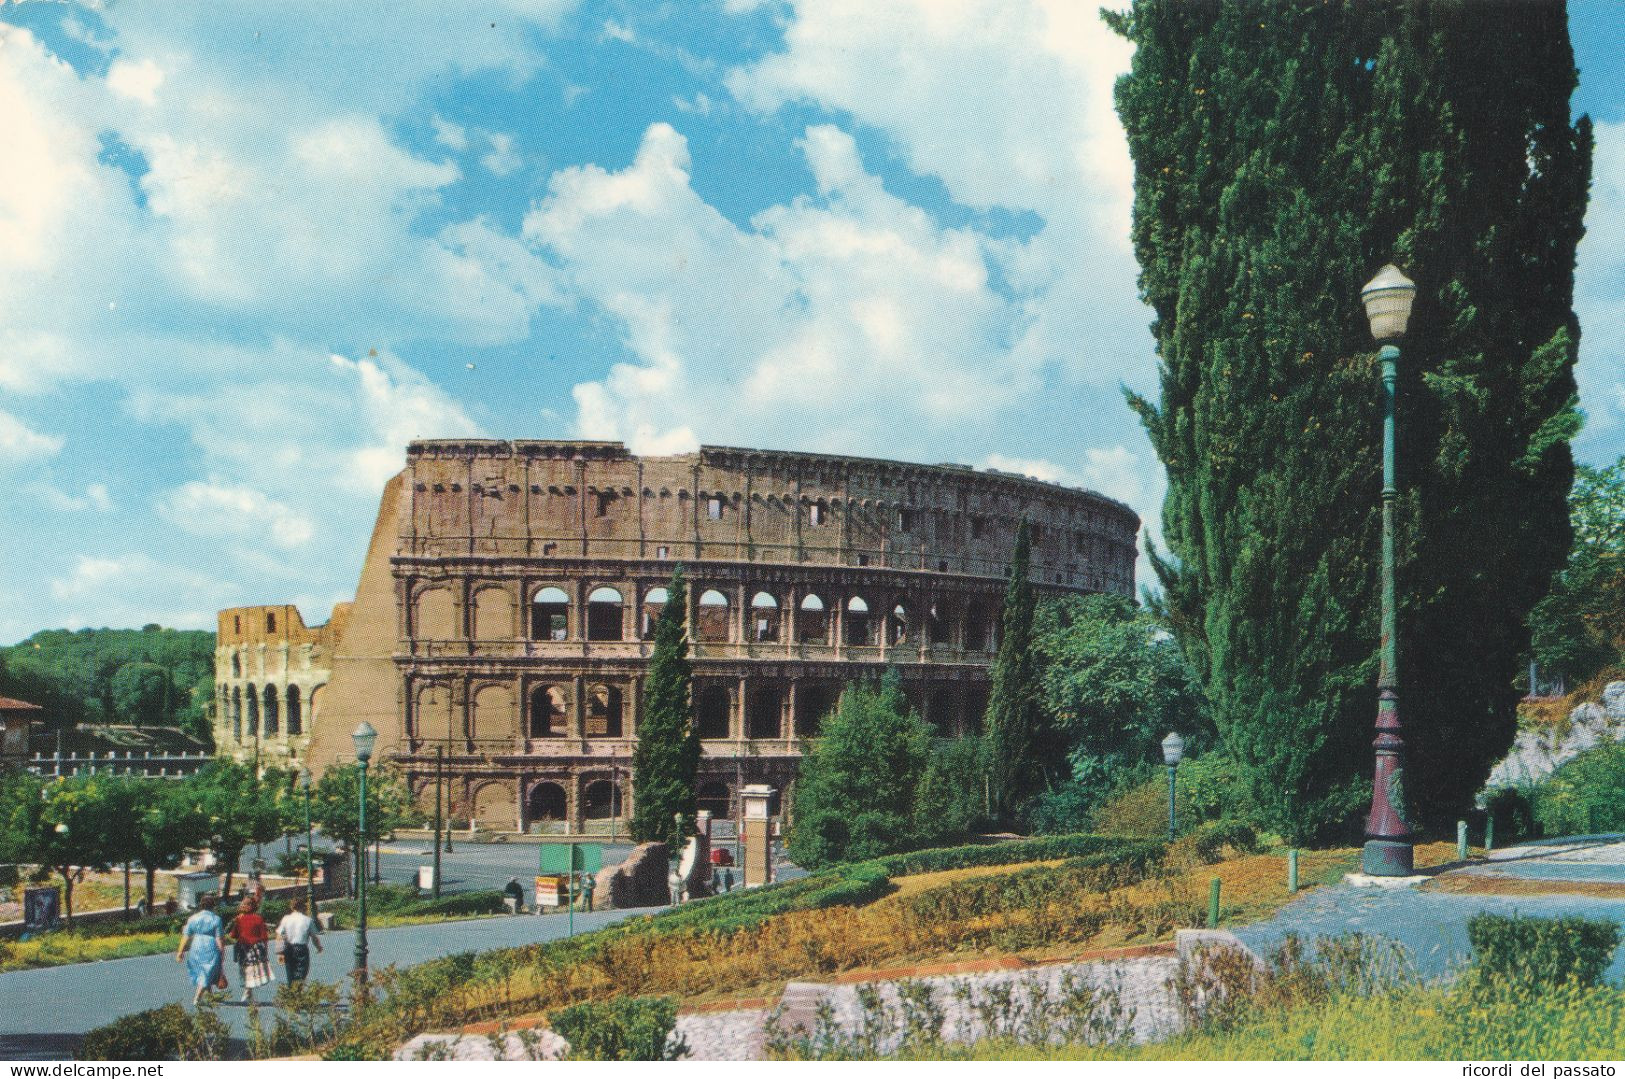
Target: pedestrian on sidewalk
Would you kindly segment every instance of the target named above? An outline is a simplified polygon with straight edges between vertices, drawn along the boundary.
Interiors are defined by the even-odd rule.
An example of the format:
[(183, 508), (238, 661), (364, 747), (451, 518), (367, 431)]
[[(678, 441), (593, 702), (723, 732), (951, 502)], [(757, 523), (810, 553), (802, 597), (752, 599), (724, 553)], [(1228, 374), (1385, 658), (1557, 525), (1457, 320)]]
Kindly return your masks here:
[(253, 990), (274, 980), (270, 968), (268, 956), (269, 931), (263, 918), (258, 912), (258, 900), (251, 894), (244, 900), (239, 913), (232, 923), (229, 934), (234, 943), (235, 957), (239, 965), (244, 989), (242, 1003), (253, 1001)]
[(177, 963), (185, 960), (189, 979), (195, 987), (193, 1002), (195, 1007), (205, 992), (218, 988), (224, 988), (222, 929), (222, 921), (215, 912), (216, 896), (205, 895), (200, 898), (200, 908), (185, 924), (175, 958)]
[(277, 946), (286, 969), (288, 984), (293, 985), (301, 983), (308, 977), (310, 966), (310, 950), (313, 945), (319, 953), (322, 948), (315, 920), (305, 913), (305, 898), (296, 896), (290, 902), (290, 912), (282, 918), (276, 930)]

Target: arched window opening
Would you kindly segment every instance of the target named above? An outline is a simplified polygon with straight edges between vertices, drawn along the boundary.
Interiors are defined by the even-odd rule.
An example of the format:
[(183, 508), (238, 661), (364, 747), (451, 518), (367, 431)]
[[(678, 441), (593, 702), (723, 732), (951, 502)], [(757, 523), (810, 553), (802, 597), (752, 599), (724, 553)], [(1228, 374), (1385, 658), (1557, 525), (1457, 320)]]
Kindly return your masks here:
[(967, 606), (965, 615), (964, 644), (965, 649), (971, 651), (986, 651), (988, 642), (988, 631), (985, 608), (981, 602), (973, 602)]
[(845, 629), (845, 643), (849, 646), (862, 646), (871, 644), (871, 621), (867, 602), (860, 597), (854, 596), (849, 601), (846, 608)]
[(804, 738), (815, 737), (820, 733), (823, 722), (837, 708), (838, 692), (834, 687), (812, 683), (802, 683), (797, 686), (795, 725), (795, 736)]
[(808, 594), (801, 602), (798, 613), (797, 640), (801, 642), (821, 645), (828, 643), (829, 616), (823, 600), (817, 594)]
[(588, 640), (593, 641), (619, 641), (623, 639), (622, 595), (618, 590), (606, 586), (595, 589), (589, 596), (587, 621), (588, 625)]
[(241, 657), (238, 652), (233, 651), (231, 658), (232, 677), (241, 677), (242, 673), (242, 666)]
[(728, 598), (719, 590), (711, 589), (703, 593), (698, 602), (698, 640), (705, 642), (721, 643), (730, 640)]
[(926, 718), (936, 736), (945, 738), (954, 736), (955, 731), (954, 703), (956, 703), (954, 694), (950, 690), (939, 689), (929, 696), (926, 711)]
[(644, 640), (654, 640), (658, 620), (669, 598), (668, 590), (664, 587), (656, 587), (650, 589), (645, 595), (640, 614), (640, 637)]
[(530, 697), (530, 738), (562, 738), (568, 734), (568, 699), (561, 687), (554, 685), (540, 685), (533, 690)]
[(547, 586), (537, 593), (532, 604), (531, 621), (531, 639), (546, 641), (566, 641), (569, 635), (569, 597), (561, 588)]
[(928, 610), (927, 623), (928, 644), (934, 647), (951, 645), (950, 619), (944, 617), (942, 607), (934, 602)]
[(618, 687), (602, 684), (590, 686), (587, 702), (586, 733), (588, 737), (599, 737), (618, 738), (622, 736), (622, 693)]
[(532, 787), (527, 802), (527, 818), (533, 822), (561, 822), (567, 818), (567, 798), (564, 788), (558, 784), (544, 781)]
[(751, 603), (750, 617), (751, 637), (754, 642), (759, 643), (777, 642), (780, 636), (779, 604), (775, 597), (763, 590), (755, 594)]
[(301, 693), (300, 688), (296, 685), (289, 685), (287, 692), (287, 732), (289, 736), (297, 736), (303, 734), (303, 715)]
[(750, 692), (747, 719), (747, 737), (753, 739), (775, 739), (781, 737), (783, 691), (779, 686), (770, 685), (756, 688)]
[(276, 617), (274, 613), (268, 612), (266, 615), (266, 633), (272, 634), (276, 632)]
[(274, 686), (266, 685), (263, 691), (264, 704), (263, 711), (264, 735), (269, 736), (276, 736), (279, 732), (279, 696)]
[(808, 516), (809, 524), (813, 526), (822, 526), (828, 521), (828, 507), (826, 501), (818, 500), (811, 503), (808, 508)]
[(730, 737), (730, 722), (731, 702), (728, 687), (714, 684), (702, 688), (697, 697), (697, 710), (696, 723), (700, 739), (725, 739)]
[(597, 780), (587, 784), (583, 792), (583, 815), (585, 820), (598, 821), (623, 816), (620, 789), (609, 780)]
[(899, 646), (909, 643), (909, 614), (905, 604), (898, 602), (893, 608), (887, 620), (887, 643), (893, 646)]
[(715, 819), (730, 819), (732, 811), (732, 802), (728, 785), (722, 782), (711, 781), (699, 785), (696, 798), (696, 808), (700, 811), (709, 811)]
[(258, 692), (253, 684), (249, 684), (246, 688), (245, 696), (247, 704), (247, 732), (250, 737), (255, 738), (259, 737), (260, 727), (260, 709)]
[(234, 740), (243, 741), (243, 712), (242, 691), (241, 687), (234, 687), (231, 696), (231, 715)]

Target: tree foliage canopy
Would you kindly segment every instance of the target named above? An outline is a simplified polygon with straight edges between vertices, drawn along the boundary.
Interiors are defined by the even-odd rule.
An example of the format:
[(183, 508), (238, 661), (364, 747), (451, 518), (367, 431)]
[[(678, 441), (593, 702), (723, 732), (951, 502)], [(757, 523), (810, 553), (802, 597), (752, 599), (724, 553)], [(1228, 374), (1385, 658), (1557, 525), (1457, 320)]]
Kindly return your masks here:
[(866, 859), (919, 846), (923, 837), (934, 838), (942, 826), (933, 814), (921, 814), (936, 804), (918, 799), (932, 752), (932, 732), (926, 723), (908, 708), (896, 670), (889, 669), (878, 685), (850, 684), (842, 695), (840, 706), (825, 722), (811, 752), (803, 756), (794, 795), (794, 820), (786, 847), (795, 863), (811, 869), (838, 862)]
[(1569, 501), (1575, 543), (1565, 568), (1554, 578), (1552, 590), (1530, 613), (1533, 653), (1540, 667), (1573, 683), (1583, 679), (1625, 655), (1625, 456), (1608, 468), (1579, 467)]
[(44, 706), (47, 723), (71, 728), (81, 723), (122, 723), (138, 725), (178, 725), (193, 730), (207, 706), (212, 687), (215, 636), (211, 632), (175, 630), (152, 625), (139, 629), (44, 630), (9, 648), (0, 648), (0, 693)]
[[(691, 698), (692, 665), (688, 657), (688, 640), (686, 628), (687, 587), (679, 566), (667, 591), (667, 599), (655, 626), (655, 639), (645, 683), (643, 710), (633, 754), (634, 811), (629, 826), (633, 837), (640, 842), (663, 841), (675, 844), (694, 822), (696, 813), (696, 781), (700, 751), (699, 736), (692, 720)], [(684, 821), (680, 830), (674, 821), (676, 814)]]
[(1074, 778), (1101, 777), (1142, 762), (1161, 763), (1160, 741), (1170, 732), (1179, 731), (1194, 751), (1204, 741), (1209, 727), (1200, 690), (1178, 647), (1154, 616), (1122, 595), (1099, 594), (1086, 596), (1066, 596), (1039, 605), (1035, 621), (1034, 648), (1040, 658), (1044, 706), (1066, 740)]
[(1133, 236), (1161, 364), (1160, 400), (1131, 398), (1169, 475), (1162, 525), (1169, 556), (1155, 558), (1166, 614), (1205, 688), (1227, 750), (1248, 769), (1268, 823), (1293, 838), (1335, 827), (1360, 805), (1369, 770), (1378, 630), (1380, 409), (1373, 347), (1357, 291), (1384, 262), (1396, 261), (1420, 286), (1399, 369), (1399, 700), (1409, 755), (1407, 788), (1423, 818), (1444, 819), (1465, 807), (1515, 733), (1513, 676), (1528, 645), (1526, 616), (1564, 560), (1571, 540), (1563, 500), (1573, 473), (1568, 441), (1576, 429), (1572, 276), (1590, 174), (1590, 121), (1569, 121), (1575, 71), (1563, 4), (1443, 0), (1284, 0), (1271, 4), (1137, 0), (1110, 21), (1137, 49), (1116, 96), (1136, 169)]

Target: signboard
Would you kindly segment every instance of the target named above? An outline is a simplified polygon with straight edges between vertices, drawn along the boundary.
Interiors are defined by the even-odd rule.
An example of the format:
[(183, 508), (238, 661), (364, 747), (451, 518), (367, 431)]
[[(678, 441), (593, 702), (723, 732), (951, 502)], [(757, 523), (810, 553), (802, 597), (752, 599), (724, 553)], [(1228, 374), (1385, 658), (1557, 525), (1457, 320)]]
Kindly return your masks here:
[(53, 886), (29, 888), (24, 890), (24, 915), (25, 929), (32, 931), (48, 929), (58, 920), (60, 905), (60, 894), (57, 888)]
[(563, 874), (573, 872), (595, 873), (602, 868), (602, 845), (595, 843), (580, 843), (558, 844), (542, 844), (540, 848), (539, 871), (544, 874)]

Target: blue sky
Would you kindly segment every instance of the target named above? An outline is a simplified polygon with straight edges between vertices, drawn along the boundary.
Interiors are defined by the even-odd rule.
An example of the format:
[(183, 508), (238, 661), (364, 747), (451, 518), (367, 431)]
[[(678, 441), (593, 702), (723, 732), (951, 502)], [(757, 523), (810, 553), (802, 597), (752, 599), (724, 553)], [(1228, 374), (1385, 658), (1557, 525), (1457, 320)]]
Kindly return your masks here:
[[(1126, 501), (1155, 523), (1161, 472), (1119, 389), (1154, 390), (1153, 350), (1127, 239), (1132, 172), (1108, 95), (1130, 55), (1086, 4), (1049, 0), (618, 3), (525, 0), (371, 5), (126, 3), (78, 5), (35, 0), (0, 7), (0, 473), (9, 495), (0, 518), (0, 643), (54, 626), (211, 625), (218, 607), (291, 600), (315, 623), (352, 594), (380, 489), (411, 437), (618, 437), (640, 452), (680, 452), (700, 442), (807, 449), (1006, 468), (1094, 488)], [(1576, 105), (1599, 121), (1596, 180), (1576, 288), (1583, 326), (1581, 459), (1611, 462), (1625, 449), (1625, 69), (1616, 57), (1625, 27), (1619, 4), (1570, 5), (1582, 82)]]

